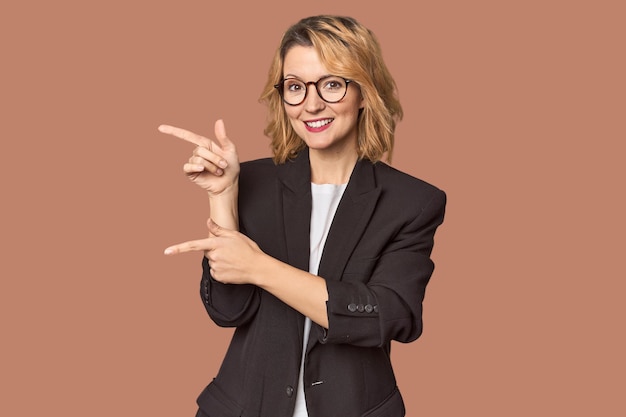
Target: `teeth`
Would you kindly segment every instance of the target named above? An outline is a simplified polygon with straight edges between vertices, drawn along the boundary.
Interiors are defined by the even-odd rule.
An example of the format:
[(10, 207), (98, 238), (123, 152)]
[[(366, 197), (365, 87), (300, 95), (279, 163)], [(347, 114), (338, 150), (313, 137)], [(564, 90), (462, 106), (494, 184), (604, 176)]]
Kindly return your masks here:
[(325, 120), (320, 120), (313, 122), (306, 122), (307, 126), (311, 127), (312, 128), (319, 128), (325, 125), (326, 125), (332, 121), (332, 119), (323, 119)]

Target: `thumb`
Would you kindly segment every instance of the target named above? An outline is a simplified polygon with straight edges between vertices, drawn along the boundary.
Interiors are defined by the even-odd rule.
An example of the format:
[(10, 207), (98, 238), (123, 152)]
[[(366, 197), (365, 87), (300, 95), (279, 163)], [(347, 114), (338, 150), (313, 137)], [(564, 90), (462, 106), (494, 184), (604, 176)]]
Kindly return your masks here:
[(223, 121), (224, 120), (220, 119), (215, 122), (215, 135), (217, 140), (219, 144), (222, 149), (229, 147), (234, 147), (234, 145), (227, 136), (225, 126)]
[(210, 233), (215, 236), (222, 236), (226, 234), (227, 233), (227, 229), (225, 229), (220, 226), (216, 223), (210, 218), (207, 221), (207, 226), (209, 230)]

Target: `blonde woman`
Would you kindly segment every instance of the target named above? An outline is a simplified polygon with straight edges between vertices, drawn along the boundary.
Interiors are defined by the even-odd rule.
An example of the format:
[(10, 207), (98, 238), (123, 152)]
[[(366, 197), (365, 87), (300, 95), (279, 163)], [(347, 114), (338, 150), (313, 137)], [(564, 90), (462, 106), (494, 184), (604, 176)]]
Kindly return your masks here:
[(315, 16), (301, 20), (287, 30), (276, 53), (261, 99), (268, 104), (270, 119), (264, 133), (271, 138), (273, 158), (239, 163), (234, 143), (227, 137), (223, 121), (216, 122), (214, 140), (165, 124), (159, 130), (194, 143), (196, 147), (184, 169), (188, 177), (208, 193), (210, 202), (209, 237), (168, 247), (165, 254), (204, 251), (201, 297), (210, 317), (217, 325), (237, 328), (218, 374), (198, 397), (198, 417), (266, 416), (271, 417), (404, 417), (405, 410), (390, 361), (390, 341), (412, 342), (422, 333), (422, 299), (434, 266), (430, 258), (436, 229), (443, 221), (446, 197), (444, 191), (386, 165), (393, 151), (395, 124), (403, 116), (394, 84), (374, 34), (351, 17)]

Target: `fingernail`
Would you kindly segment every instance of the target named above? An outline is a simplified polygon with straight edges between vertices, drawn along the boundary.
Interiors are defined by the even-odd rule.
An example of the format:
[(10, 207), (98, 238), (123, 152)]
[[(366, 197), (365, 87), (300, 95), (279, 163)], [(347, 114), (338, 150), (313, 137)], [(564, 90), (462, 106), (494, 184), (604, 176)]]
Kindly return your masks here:
[(221, 169), (217, 169), (215, 172), (215, 175), (220, 176), (224, 173), (223, 172)]
[(220, 160), (218, 163), (218, 165), (222, 168), (226, 168), (228, 165), (226, 161), (224, 160)]
[(164, 250), (164, 254), (167, 255), (171, 255), (173, 252), (173, 250), (169, 248), (168, 248)]

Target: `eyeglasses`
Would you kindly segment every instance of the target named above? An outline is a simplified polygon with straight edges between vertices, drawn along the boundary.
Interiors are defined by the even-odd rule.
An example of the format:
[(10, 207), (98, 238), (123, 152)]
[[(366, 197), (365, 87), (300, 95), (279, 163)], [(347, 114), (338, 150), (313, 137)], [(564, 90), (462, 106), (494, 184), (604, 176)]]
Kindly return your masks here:
[(282, 80), (274, 86), (278, 91), (284, 102), (289, 105), (294, 106), (301, 104), (306, 98), (309, 89), (309, 85), (314, 85), (319, 96), (323, 100), (328, 103), (336, 103), (342, 100), (345, 96), (347, 92), (347, 86), (352, 81), (341, 77), (331, 75), (323, 77), (317, 81), (304, 82), (296, 78), (287, 78)]

